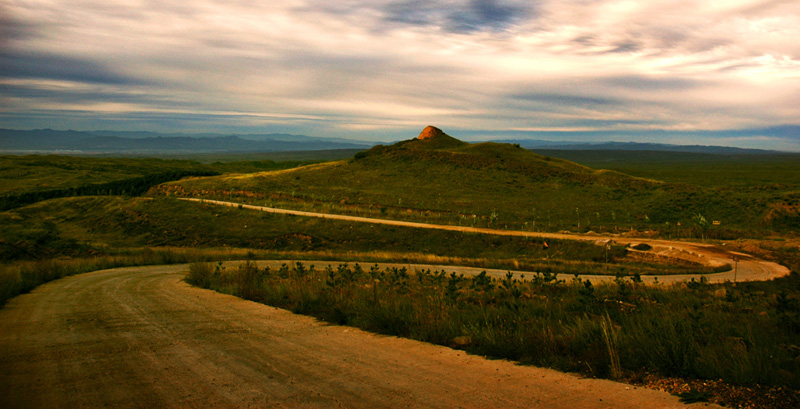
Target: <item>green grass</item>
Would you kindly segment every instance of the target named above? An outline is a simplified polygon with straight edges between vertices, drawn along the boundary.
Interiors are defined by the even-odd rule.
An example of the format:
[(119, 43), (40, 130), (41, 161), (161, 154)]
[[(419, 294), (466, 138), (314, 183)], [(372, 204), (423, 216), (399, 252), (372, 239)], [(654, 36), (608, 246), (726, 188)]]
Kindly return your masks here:
[(202, 171), (209, 172), (213, 169), (196, 162), (152, 159), (110, 158), (76, 157), (51, 155), (44, 156), (35, 155), (25, 156), (0, 156), (0, 195), (5, 196), (14, 194), (76, 188), (89, 185), (101, 184), (135, 178), (150, 174), (184, 171)]
[[(298, 209), (396, 219), (538, 231), (603, 231), (607, 232), (654, 231), (666, 238), (694, 237), (730, 239), (745, 236), (763, 236), (775, 231), (783, 232), (800, 231), (800, 187), (780, 179), (794, 169), (800, 172), (800, 165), (780, 164), (784, 171), (772, 173), (765, 167), (758, 173), (765, 178), (772, 176), (771, 183), (762, 185), (758, 179), (742, 185), (718, 184), (713, 187), (685, 183), (665, 182), (629, 176), (615, 171), (598, 171), (567, 161), (538, 155), (512, 145), (491, 143), (459, 145), (430, 149), (419, 141), (407, 141), (390, 147), (379, 146), (358, 155), (352, 160), (301, 167), (289, 171), (221, 176), (169, 183), (161, 186), (155, 194), (203, 197)], [(713, 174), (716, 163), (710, 162), (705, 170)], [(722, 167), (716, 177), (723, 180), (726, 167)]]
[(751, 154), (743, 155), (642, 151), (589, 150), (584, 151), (556, 150), (545, 150), (533, 149), (538, 154), (565, 159), (593, 168), (614, 170), (635, 176), (675, 183), (689, 184), (708, 187), (718, 187), (729, 186), (748, 187), (779, 184), (796, 189), (800, 186), (800, 153)]
[(734, 384), (800, 387), (800, 358), (797, 345), (800, 332), (800, 278), (796, 274), (769, 284), (709, 285), (704, 284), (644, 286), (627, 279), (595, 286), (585, 281), (560, 282), (539, 274), (526, 281), (510, 274), (500, 281), (484, 275), (466, 277), (435, 271), (409, 272), (404, 269), (381, 269), (357, 264), (321, 270), (301, 263), (272, 270), (249, 263), (233, 268), (205, 263), (190, 265), (189, 282), (332, 322), (467, 350), (472, 353), (602, 377), (627, 377), (648, 372), (669, 376), (722, 380)]
[(712, 271), (700, 266), (654, 265), (627, 258), (624, 248), (615, 247), (607, 253), (602, 247), (585, 242), (562, 240), (547, 240), (549, 247), (545, 250), (542, 239), (471, 234), (396, 226), (387, 226), (275, 214), (161, 198), (82, 197), (51, 200), (0, 214), (5, 229), (0, 235), (0, 249), (5, 261), (47, 258), (62, 256), (83, 257), (119, 248), (153, 246), (174, 246), (196, 248), (232, 247), (276, 251), (294, 251), (328, 255), (354, 253), (377, 260), (415, 261), (469, 265), (487, 268), (503, 268), (556, 273), (662, 274)]

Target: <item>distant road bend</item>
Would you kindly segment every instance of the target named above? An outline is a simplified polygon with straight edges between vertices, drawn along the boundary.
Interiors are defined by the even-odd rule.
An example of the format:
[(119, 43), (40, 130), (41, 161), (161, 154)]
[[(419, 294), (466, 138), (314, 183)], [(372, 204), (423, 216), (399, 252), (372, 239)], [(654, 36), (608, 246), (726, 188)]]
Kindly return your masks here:
[[(655, 249), (665, 249), (680, 259), (682, 255), (710, 266), (730, 265), (735, 267), (729, 271), (703, 275), (711, 282), (740, 281), (762, 281), (789, 275), (789, 269), (779, 264), (760, 259), (750, 255), (726, 250), (710, 244), (693, 242), (638, 238), (631, 238), (584, 234), (572, 234), (520, 231), (433, 224), (323, 213), (302, 211), (251, 205), (241, 203), (195, 198), (179, 198), (181, 200), (247, 209), (273, 213), (367, 223), (483, 234), (524, 237), (590, 241), (595, 242), (609, 239), (621, 244), (645, 243), (650, 245)], [(642, 277), (645, 282), (652, 282), (657, 278), (659, 282), (675, 282), (686, 281), (692, 278), (699, 279), (700, 275), (671, 275), (659, 276), (651, 275)], [(589, 275), (584, 277), (593, 281), (612, 280), (613, 276)], [(455, 267), (436, 266), (451, 270), (459, 270)]]

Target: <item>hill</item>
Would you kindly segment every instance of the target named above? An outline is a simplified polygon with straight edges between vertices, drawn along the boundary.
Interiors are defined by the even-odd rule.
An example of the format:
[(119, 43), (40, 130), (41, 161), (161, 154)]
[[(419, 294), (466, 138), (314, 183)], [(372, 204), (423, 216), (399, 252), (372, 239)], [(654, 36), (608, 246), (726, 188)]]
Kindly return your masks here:
[(668, 183), (607, 170), (597, 170), (565, 160), (539, 155), (515, 145), (490, 142), (468, 144), (435, 129), (426, 129), (419, 137), (386, 146), (379, 145), (358, 154), (351, 160), (307, 166), (284, 171), (212, 177), (167, 183), (154, 190), (152, 194), (217, 198), (298, 209), (453, 224), (551, 231), (565, 230), (626, 232), (631, 230), (656, 231), (666, 237), (692, 236), (737, 237), (745, 230), (798, 230), (798, 194), (793, 186), (760, 186), (712, 188), (683, 183)]
[[(399, 142), (390, 146), (377, 146), (358, 154), (354, 158), (353, 168), (364, 167), (373, 168), (377, 171), (384, 167), (391, 167), (393, 163), (402, 162), (412, 165), (409, 170), (415, 166), (435, 168), (442, 167), (462, 170), (466, 172), (483, 170), (490, 174), (497, 171), (514, 176), (520, 176), (541, 181), (557, 179), (582, 184), (600, 183), (606, 185), (617, 185), (623, 181), (628, 184), (645, 184), (651, 186), (659, 185), (654, 181), (648, 181), (613, 172), (597, 171), (570, 161), (539, 155), (512, 144), (486, 142), (470, 144), (451, 137), (437, 128), (427, 126), (417, 138)], [(456, 178), (450, 178), (450, 182), (457, 182)], [(427, 180), (428, 183), (436, 183), (436, 180)], [(446, 172), (452, 169), (439, 169)], [(391, 182), (389, 177), (386, 182)]]
[(469, 144), (434, 128), (423, 131), (420, 137), (385, 146), (379, 145), (357, 154), (350, 160), (302, 167), (284, 171), (210, 177), (164, 184), (151, 193), (236, 200), (306, 210), (462, 225), (552, 231), (608, 231), (612, 232), (647, 231), (667, 237), (705, 237), (732, 238), (755, 234), (760, 235), (770, 230), (800, 231), (800, 186), (776, 184), (708, 187), (695, 184), (667, 182), (637, 177), (610, 170), (594, 169), (569, 161), (536, 154), (517, 145), (489, 142)]

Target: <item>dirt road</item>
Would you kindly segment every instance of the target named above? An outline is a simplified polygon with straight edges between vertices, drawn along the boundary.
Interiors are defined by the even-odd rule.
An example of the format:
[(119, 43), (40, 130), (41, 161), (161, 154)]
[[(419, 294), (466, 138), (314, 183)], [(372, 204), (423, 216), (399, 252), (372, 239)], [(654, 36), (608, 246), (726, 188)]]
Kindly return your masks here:
[(0, 407), (5, 408), (188, 408), (423, 407), (436, 408), (683, 408), (675, 396), (603, 380), (586, 379), (545, 369), (517, 366), (505, 361), (488, 360), (451, 349), (398, 338), (374, 335), (346, 327), (323, 325), (310, 318), (190, 286), (182, 282), (186, 265), (124, 268), (94, 272), (54, 281), (13, 299), (0, 312)]
[[(709, 282), (716, 283), (728, 281), (758, 281), (781, 277), (790, 274), (789, 268), (745, 254), (732, 252), (704, 243), (636, 238), (614, 237), (586, 234), (571, 234), (521, 231), (480, 228), (401, 221), (322, 213), (300, 211), (196, 198), (180, 198), (183, 200), (231, 207), (235, 207), (272, 213), (340, 220), (367, 223), (483, 234), (524, 237), (590, 241), (594, 242), (611, 239), (621, 244), (646, 243), (654, 247), (653, 252), (660, 252), (671, 257), (690, 259), (711, 266), (732, 265), (734, 269), (720, 273), (703, 275)], [(670, 276), (643, 276), (644, 282), (652, 282), (657, 278), (659, 282), (672, 282), (687, 281), (693, 278), (700, 280), (700, 275), (674, 275)], [(614, 280), (614, 276), (591, 275), (585, 277), (594, 281)]]

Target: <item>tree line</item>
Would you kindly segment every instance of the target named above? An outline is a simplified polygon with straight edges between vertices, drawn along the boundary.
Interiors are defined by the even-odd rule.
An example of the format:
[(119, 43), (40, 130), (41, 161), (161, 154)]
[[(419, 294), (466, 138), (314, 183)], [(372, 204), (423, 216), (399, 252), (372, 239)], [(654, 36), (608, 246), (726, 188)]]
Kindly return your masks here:
[(3, 211), (50, 199), (65, 197), (102, 195), (116, 195), (139, 196), (146, 192), (152, 187), (159, 184), (180, 179), (189, 176), (217, 176), (219, 172), (204, 170), (179, 170), (152, 174), (126, 179), (104, 183), (86, 185), (75, 187), (7, 195), (0, 197), (0, 211)]

